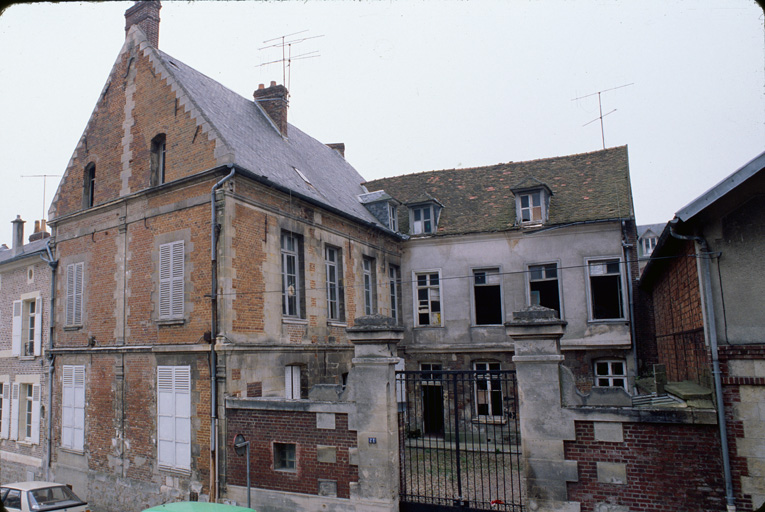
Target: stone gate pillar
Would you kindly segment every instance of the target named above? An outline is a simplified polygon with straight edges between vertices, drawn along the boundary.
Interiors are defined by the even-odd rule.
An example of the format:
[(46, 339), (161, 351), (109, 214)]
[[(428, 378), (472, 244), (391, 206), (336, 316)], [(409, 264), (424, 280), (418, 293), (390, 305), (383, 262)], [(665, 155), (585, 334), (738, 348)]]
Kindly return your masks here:
[(352, 368), (348, 377), (348, 398), (355, 403), (356, 414), (349, 418), (349, 428), (357, 431), (359, 483), (351, 491), (352, 498), (375, 506), (363, 510), (379, 510), (398, 511), (399, 487), (399, 446), (395, 375), (395, 366), (398, 361), (396, 347), (403, 337), (403, 328), (396, 325), (394, 319), (377, 315), (356, 318), (354, 327), (347, 329), (348, 337), (355, 349)]
[(516, 370), (520, 403), (519, 410), (524, 478), (526, 484), (529, 509), (533, 511), (562, 510), (579, 511), (579, 504), (567, 502), (566, 482), (577, 480), (577, 462), (564, 460), (564, 440), (575, 440), (574, 424), (562, 412), (560, 365), (564, 359), (560, 350), (560, 339), (565, 331), (566, 322), (557, 318), (554, 310), (538, 306), (532, 306), (519, 312), (515, 312), (513, 321), (505, 323), (507, 334), (514, 343), (515, 350), (513, 360)]

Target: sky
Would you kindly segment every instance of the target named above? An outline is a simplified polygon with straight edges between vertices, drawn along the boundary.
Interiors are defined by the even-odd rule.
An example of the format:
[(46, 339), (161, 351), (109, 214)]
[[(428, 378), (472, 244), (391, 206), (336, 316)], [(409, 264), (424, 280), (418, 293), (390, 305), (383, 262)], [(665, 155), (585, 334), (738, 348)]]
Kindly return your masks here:
[[(163, 1), (158, 48), (249, 99), (259, 83), (284, 82), (280, 53), (270, 40), (287, 36), (294, 56), (307, 54), (311, 57), (293, 60), (285, 78), (291, 95), (288, 121), (323, 143), (345, 142), (347, 160), (367, 179), (433, 170), (480, 166), (590, 152), (603, 148), (598, 97), (602, 105), (605, 147), (628, 145), (634, 205), (638, 224), (664, 223), (678, 210), (765, 150), (765, 18), (755, 0), (398, 0), (246, 2), (242, 1)], [(11, 244), (11, 221), (19, 214), (26, 222), (25, 237), (31, 233), (35, 220), (44, 217), (124, 41), (124, 12), (133, 2), (12, 4), (0, 16), (0, 243)]]

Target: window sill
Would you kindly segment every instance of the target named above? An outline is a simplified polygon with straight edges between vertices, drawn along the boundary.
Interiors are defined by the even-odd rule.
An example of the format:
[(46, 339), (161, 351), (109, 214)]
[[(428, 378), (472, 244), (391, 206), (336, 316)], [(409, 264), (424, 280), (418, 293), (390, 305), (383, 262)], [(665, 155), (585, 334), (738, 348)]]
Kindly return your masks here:
[(19, 355), (18, 358), (21, 361), (34, 361), (36, 357), (37, 356), (32, 355)]
[(184, 318), (177, 318), (175, 319), (160, 319), (155, 321), (156, 325), (159, 326), (165, 326), (182, 325), (186, 322)]
[(429, 329), (442, 329), (445, 327), (442, 325), (418, 325), (414, 327), (415, 330), (422, 329), (426, 330)]
[(71, 325), (67, 326), (64, 326), (63, 329), (65, 331), (77, 331), (82, 329), (84, 327), (81, 325)]
[(588, 324), (615, 324), (620, 323), (627, 324), (630, 322), (625, 318), (620, 318), (616, 319), (588, 319)]
[(344, 321), (332, 320), (328, 320), (326, 325), (333, 327), (347, 327), (348, 323)]
[(167, 466), (163, 466), (158, 464), (158, 470), (166, 473), (178, 476), (187, 477), (191, 475), (191, 470), (184, 468), (176, 468)]
[(274, 471), (278, 473), (290, 475), (298, 476), (298, 473), (296, 469), (286, 469), (274, 468)]
[(23, 440), (15, 440), (16, 444), (19, 445), (31, 447), (37, 445), (30, 440), (26, 439)]
[(286, 324), (307, 325), (309, 320), (300, 318), (283, 317), (282, 320), (282, 324)]
[(59, 449), (64, 452), (76, 455), (84, 456), (85, 455), (85, 451), (83, 450), (79, 450), (71, 448), (60, 446)]

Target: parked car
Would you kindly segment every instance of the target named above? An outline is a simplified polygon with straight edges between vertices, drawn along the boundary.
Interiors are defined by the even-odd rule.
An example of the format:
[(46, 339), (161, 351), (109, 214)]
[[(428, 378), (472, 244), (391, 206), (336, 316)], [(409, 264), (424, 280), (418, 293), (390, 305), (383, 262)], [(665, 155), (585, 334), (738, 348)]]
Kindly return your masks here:
[(42, 512), (55, 510), (59, 512), (90, 512), (85, 502), (75, 495), (69, 486), (53, 482), (32, 481), (7, 484), (0, 486), (0, 498), (8, 512)]
[(230, 505), (214, 503), (198, 502), (173, 502), (146, 509), (142, 512), (256, 512), (254, 509)]

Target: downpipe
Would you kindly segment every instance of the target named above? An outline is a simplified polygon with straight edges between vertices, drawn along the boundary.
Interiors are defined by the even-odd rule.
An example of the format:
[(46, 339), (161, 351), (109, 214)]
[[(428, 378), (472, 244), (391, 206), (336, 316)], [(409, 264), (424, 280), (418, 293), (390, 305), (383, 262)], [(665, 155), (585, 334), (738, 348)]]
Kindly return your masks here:
[(699, 244), (701, 250), (700, 254), (702, 263), (701, 284), (703, 291), (705, 315), (709, 337), (709, 342), (712, 360), (719, 430), (721, 441), (726, 491), (727, 512), (735, 512), (736, 508), (733, 491), (733, 487), (725, 412), (718, 352), (718, 345), (715, 314), (712, 299), (710, 262), (712, 255), (705, 239), (700, 236), (687, 236), (674, 232), (679, 219), (675, 218), (669, 222), (670, 234), (675, 238), (688, 241), (693, 241)]
[(210, 491), (210, 502), (217, 502), (219, 491), (219, 454), (217, 448), (218, 426), (217, 403), (217, 355), (215, 347), (218, 333), (218, 303), (217, 299), (218, 277), (217, 253), (219, 230), (216, 206), (216, 192), (224, 184), (235, 176), (236, 172), (234, 167), (230, 164), (231, 172), (212, 187), (211, 194), (211, 340), (210, 363), (211, 383), (211, 426), (210, 449), (210, 463), (213, 467), (211, 472)]
[(48, 346), (46, 352), (46, 356), (48, 360), (48, 376), (47, 380), (48, 406), (46, 410), (46, 430), (47, 434), (46, 439), (45, 468), (45, 479), (51, 481), (52, 445), (53, 430), (52, 423), (53, 395), (54, 356), (52, 351), (55, 325), (55, 311), (56, 273), (59, 262), (53, 258), (52, 252), (50, 248), (50, 238), (45, 245), (48, 257), (47, 259), (41, 255), (41, 259), (47, 263), (51, 270), (51, 285), (49, 315), (49, 325)]
[(634, 305), (633, 286), (632, 271), (631, 267), (633, 260), (630, 256), (630, 251), (636, 246), (628, 243), (628, 237), (626, 231), (625, 221), (622, 221), (622, 244), (624, 259), (627, 271), (628, 300), (630, 320), (630, 328), (632, 351), (635, 379), (632, 387), (634, 391), (637, 385), (638, 371), (637, 342), (634, 309)]

